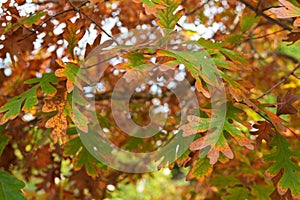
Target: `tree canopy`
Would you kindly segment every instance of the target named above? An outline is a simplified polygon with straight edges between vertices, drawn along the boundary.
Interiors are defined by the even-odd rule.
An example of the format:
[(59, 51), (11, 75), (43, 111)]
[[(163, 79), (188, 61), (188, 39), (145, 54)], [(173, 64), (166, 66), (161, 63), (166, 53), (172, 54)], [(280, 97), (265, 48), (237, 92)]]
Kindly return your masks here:
[[(300, 0), (152, 0), (62, 0), (7, 0), (0, 3), (0, 164), (0, 199), (127, 199), (126, 194), (131, 195), (132, 191), (121, 191), (118, 197), (113, 193), (111, 187), (129, 189), (126, 185), (133, 185), (151, 175), (153, 171), (169, 169), (172, 177), (166, 182), (155, 175), (164, 191), (169, 189), (163, 185), (179, 179), (187, 182), (159, 195), (150, 197), (157, 199), (300, 199), (300, 89)], [(178, 191), (178, 196), (169, 196), (173, 191)], [(149, 199), (145, 195), (135, 199)]]

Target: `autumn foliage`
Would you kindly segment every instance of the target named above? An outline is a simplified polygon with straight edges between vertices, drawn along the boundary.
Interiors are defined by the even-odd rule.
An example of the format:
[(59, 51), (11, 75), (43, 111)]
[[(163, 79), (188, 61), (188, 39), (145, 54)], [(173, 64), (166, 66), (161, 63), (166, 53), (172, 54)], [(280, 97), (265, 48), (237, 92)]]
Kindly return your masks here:
[[(300, 0), (223, 0), (219, 1), (191, 0), (92, 0), (88, 1), (68, 0), (61, 1), (51, 0), (40, 1), (8, 0), (0, 5), (0, 156), (0, 199), (101, 199), (110, 198), (107, 186), (123, 183), (134, 184), (146, 174), (118, 171), (100, 161), (86, 146), (80, 135), (90, 133), (99, 124), (113, 145), (131, 152), (151, 152), (170, 144), (175, 136), (185, 141), (192, 137), (187, 149), (179, 156), (174, 143), (171, 150), (162, 154), (157, 169), (170, 168), (173, 174), (182, 172), (190, 186), (180, 188), (180, 199), (300, 199), (300, 42)], [(120, 116), (124, 108), (112, 101), (117, 82), (124, 78), (123, 86), (132, 85), (135, 81), (146, 79), (146, 73), (157, 73), (157, 82), (145, 83), (130, 96), (128, 112), (133, 122), (140, 126), (147, 126), (151, 121), (151, 112), (158, 107), (167, 107), (167, 117), (156, 118), (157, 124), (165, 118), (165, 123), (153, 137), (135, 137), (126, 133), (115, 120), (112, 107), (119, 111)], [(190, 85), (198, 104), (188, 111), (182, 122), (182, 102), (167, 85), (180, 82), (181, 75)], [(114, 45), (118, 46), (109, 52), (120, 58), (121, 62), (110, 62), (104, 70), (88, 66), (88, 62), (95, 62), (88, 55), (95, 53), (94, 49), (104, 49)], [(143, 41), (144, 34), (135, 34), (135, 39), (140, 46), (128, 44), (121, 45), (118, 40), (123, 34), (137, 30), (152, 34), (159, 30), (166, 36), (150, 48), (148, 39)], [(164, 45), (166, 41), (172, 43), (176, 35), (187, 43), (187, 47), (182, 51), (171, 49), (170, 45)], [(112, 160), (109, 150), (96, 149), (103, 158)], [(94, 107), (96, 120), (91, 122), (90, 99), (95, 101)], [(138, 171), (147, 171), (147, 160), (136, 167)], [(106, 57), (99, 56), (97, 62), (106, 63)], [(189, 50), (188, 45), (199, 46), (197, 50)], [(98, 74), (102, 74), (100, 80), (94, 81)], [(152, 197), (159, 200), (164, 197)], [(153, 92), (154, 85), (158, 92)]]

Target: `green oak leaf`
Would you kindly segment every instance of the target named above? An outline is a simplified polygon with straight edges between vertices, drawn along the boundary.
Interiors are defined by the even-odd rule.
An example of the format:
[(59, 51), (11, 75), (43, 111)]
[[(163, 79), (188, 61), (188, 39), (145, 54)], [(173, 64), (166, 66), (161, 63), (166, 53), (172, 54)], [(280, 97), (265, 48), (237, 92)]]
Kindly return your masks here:
[(19, 180), (7, 172), (5, 171), (0, 171), (0, 199), (3, 200), (25, 200), (27, 199), (23, 196), (21, 191), (19, 190), (25, 187), (25, 183)]
[(158, 11), (158, 25), (170, 32), (172, 30), (173, 30), (180, 18), (182, 17), (183, 13), (181, 12), (175, 12), (180, 2), (176, 1), (167, 1), (165, 2), (167, 6), (165, 9), (163, 9)]
[(187, 180), (196, 179), (200, 182), (204, 182), (206, 178), (208, 178), (211, 174), (213, 170), (213, 165), (210, 164), (208, 158), (199, 158), (195, 163), (191, 169), (187, 176)]
[[(236, 141), (240, 146), (243, 146), (249, 149), (253, 149), (252, 141), (246, 136), (234, 122), (240, 122), (238, 115), (243, 112), (239, 109), (234, 107), (232, 103), (227, 103), (227, 111), (226, 116), (224, 121), (213, 118), (212, 119), (195, 116), (188, 116), (188, 121), (189, 123), (182, 125), (180, 129), (183, 130), (183, 136), (188, 136), (202, 132), (207, 132), (206, 135), (199, 138), (194, 141), (190, 144), (190, 150), (198, 150), (209, 158), (211, 164), (215, 164), (218, 160), (220, 152), (230, 159), (234, 158), (233, 157), (233, 153), (231, 149), (225, 136), (225, 133), (229, 133)], [(216, 114), (221, 111), (220, 109)]]
[(243, 32), (249, 29), (250, 28), (256, 23), (260, 20), (260, 18), (255, 16), (244, 16), (241, 22), (241, 29)]
[(6, 135), (3, 135), (2, 133), (4, 130), (6, 126), (6, 124), (2, 124), (4, 125), (0, 125), (0, 156), (2, 155), (3, 151), (7, 145), (10, 139), (10, 137)]
[(41, 11), (43, 12), (36, 13), (27, 17), (27, 18), (22, 19), (21, 23), (27, 25), (27, 26), (31, 26), (33, 24), (37, 23), (40, 18), (45, 15), (46, 15), (46, 12), (45, 11)]
[(41, 78), (33, 78), (26, 81), (25, 82), (26, 84), (30, 84), (39, 83), (38, 86), (40, 86), (42, 90), (45, 94), (53, 94), (57, 91), (55, 87), (51, 84), (57, 84), (59, 80), (52, 71), (51, 73), (47, 73), (43, 74)]
[(298, 197), (300, 197), (300, 179), (299, 172), (300, 174), (300, 169), (299, 165), (298, 165), (291, 160), (291, 156), (300, 158), (299, 154), (292, 152), (289, 148), (290, 144), (283, 136), (278, 133), (277, 133), (271, 143), (271, 145), (275, 146), (276, 148), (274, 152), (266, 156), (265, 155), (265, 160), (269, 162), (273, 162), (272, 166), (268, 169), (265, 173), (267, 176), (272, 178), (274, 177), (283, 170), (283, 174), (278, 183), (277, 184), (277, 189), (280, 194), (284, 194), (290, 189), (293, 196)]
[(26, 91), (20, 95), (15, 97), (11, 99), (5, 104), (0, 108), (0, 113), (4, 113), (4, 114), (0, 120), (0, 125), (6, 123), (8, 120), (13, 119), (17, 117), (21, 111), (21, 107), (23, 111), (28, 111), (39, 102), (38, 101), (36, 94), (36, 91), (38, 87), (38, 85), (37, 85)]
[(221, 200), (238, 200), (236, 199), (243, 200), (247, 200), (245, 199), (249, 200), (253, 199), (250, 195), (250, 194), (249, 190), (245, 187), (237, 187), (233, 188), (230, 188), (226, 191), (230, 194), (221, 198), (223, 199)]
[(216, 175), (218, 176), (213, 177), (210, 181), (211, 184), (220, 188), (233, 187), (233, 186), (242, 184), (242, 182), (233, 176), (231, 175), (226, 176), (220, 175)]
[[(100, 162), (95, 159), (84, 146), (82, 142), (81, 141), (80, 137), (76, 137), (71, 140), (67, 143), (66, 144), (64, 148), (64, 155), (67, 156), (74, 156), (73, 161), (74, 169), (77, 170), (81, 169), (84, 165), (86, 170), (86, 171), (89, 176), (96, 177), (98, 176), (97, 168), (99, 167), (103, 167)], [(85, 133), (80, 133), (83, 134), (87, 134)]]

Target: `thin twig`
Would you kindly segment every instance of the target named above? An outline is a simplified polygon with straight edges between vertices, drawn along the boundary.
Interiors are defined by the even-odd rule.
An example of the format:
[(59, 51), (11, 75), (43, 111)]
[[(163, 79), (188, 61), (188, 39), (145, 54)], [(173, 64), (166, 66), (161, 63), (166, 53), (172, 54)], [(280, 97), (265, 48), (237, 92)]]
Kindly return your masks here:
[(103, 60), (97, 63), (90, 65), (82, 67), (82, 69), (89, 69), (93, 67), (104, 63), (111, 60), (112, 59), (118, 57), (118, 55), (117, 55), (110, 57)]
[[(59, 4), (62, 2), (59, 0), (50, 0), (46, 1), (42, 1), (44, 2), (38, 1), (33, 1), (32, 4), (41, 5), (53, 3), (54, 4)], [(82, 0), (73, 0), (73, 2), (78, 3), (82, 3)]]
[(294, 75), (295, 71), (299, 68), (300, 68), (300, 62), (299, 62), (294, 69), (281, 79), (281, 81), (280, 81), (274, 85), (264, 93), (257, 98), (257, 100), (262, 98), (268, 94), (272, 91), (277, 87), (286, 81), (288, 81), (286, 80), (290, 77), (288, 76)]
[(241, 2), (246, 5), (246, 6), (252, 10), (258, 15), (263, 17), (269, 21), (280, 26), (286, 30), (287, 30), (291, 31), (292, 29), (291, 27), (285, 24), (270, 17), (264, 13), (260, 10), (257, 10), (256, 7), (252, 6), (250, 3), (245, 0), (238, 0)]
[(275, 31), (271, 33), (260, 36), (254, 37), (250, 37), (244, 40), (244, 42), (246, 42), (250, 40), (261, 39), (262, 39), (269, 36), (273, 35), (280, 32), (287, 31), (284, 29), (280, 29), (282, 30)]
[(118, 45), (119, 45), (119, 44), (115, 38), (113, 37), (103, 29), (101, 25), (95, 21), (95, 20), (85, 13), (81, 11), (79, 12), (82, 14), (96, 25), (102, 32), (110, 38)]
[[(22, 38), (16, 41), (18, 42), (22, 41), (34, 34), (45, 24), (52, 19), (58, 16), (71, 11), (74, 11), (74, 8), (70, 8), (70, 9), (65, 10), (57, 13), (53, 15), (46, 19), (37, 26), (31, 33), (26, 35)], [(86, 1), (82, 3), (77, 7), (77, 9), (83, 6), (89, 2), (90, 1)]]
[(273, 55), (285, 58), (290, 60), (296, 64), (299, 62), (299, 59), (289, 54), (279, 51), (276, 51), (269, 53), (268, 56), (275, 56)]
[(255, 10), (257, 11), (255, 12), (259, 11), (259, 7), (262, 1), (263, 0), (259, 0), (259, 1), (256, 6)]
[(120, 44), (115, 40), (116, 39), (111, 36), (113, 35), (111, 35), (104, 30), (101, 25), (97, 22), (91, 17), (84, 12), (80, 10), (80, 7), (76, 7), (72, 2), (72, 0), (68, 0), (68, 1), (75, 11), (83, 15), (93, 23), (106, 35), (110, 38), (118, 45)]
[(188, 16), (192, 15), (198, 11), (198, 10), (202, 9), (205, 5), (206, 4), (211, 0), (206, 1), (208, 2), (203, 3), (200, 5), (196, 7), (196, 8), (189, 12), (186, 12), (185, 15)]
[(300, 77), (294, 73), (292, 74), (295, 78), (300, 80)]
[[(162, 94), (157, 94), (157, 95), (149, 93), (136, 93), (131, 96), (131, 99), (136, 100), (151, 100), (154, 98), (164, 98), (169, 97), (174, 94), (170, 91), (169, 91)], [(99, 94), (95, 94), (95, 96), (93, 97), (91, 97), (95, 99), (95, 101), (99, 101), (108, 100), (112, 99), (112, 95), (112, 91), (106, 91), (106, 92)], [(123, 93), (125, 94), (123, 95), (120, 94), (118, 97), (114, 97), (113, 99), (116, 100), (125, 100), (127, 93)]]

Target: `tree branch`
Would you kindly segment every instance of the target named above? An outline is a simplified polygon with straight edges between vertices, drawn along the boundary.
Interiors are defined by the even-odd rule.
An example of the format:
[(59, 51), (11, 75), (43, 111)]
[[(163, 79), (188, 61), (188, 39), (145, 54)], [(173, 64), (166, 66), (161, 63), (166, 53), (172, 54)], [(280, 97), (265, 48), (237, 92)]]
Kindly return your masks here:
[[(101, 31), (115, 42), (115, 43), (119, 45), (119, 43), (115, 40), (116, 39), (111, 36), (113, 35), (111, 35), (104, 30), (101, 25), (97, 22), (91, 17), (84, 12), (80, 10), (80, 7), (76, 7), (72, 2), (72, 0), (68, 0), (68, 1), (73, 8), (74, 10), (75, 11), (82, 14), (83, 15), (98, 27)], [(103, 2), (105, 2), (104, 0)]]
[(280, 81), (274, 85), (264, 93), (257, 98), (257, 100), (262, 98), (268, 94), (277, 87), (286, 81), (288, 81), (286, 80), (290, 77), (288, 76), (294, 75), (295, 71), (299, 68), (300, 68), (300, 61), (294, 68), (294, 69), (281, 79), (281, 81)]
[(203, 3), (195, 8), (191, 11), (185, 13), (186, 16), (188, 16), (192, 15), (205, 6), (205, 4), (206, 4), (211, 0), (207, 0), (209, 1)]
[(259, 7), (262, 1), (263, 0), (259, 0), (259, 2), (257, 4), (255, 10), (256, 8), (256, 13), (259, 9)]
[[(58, 0), (52, 0), (42, 1), (36, 0), (38, 1), (33, 1), (32, 4), (41, 5), (53, 3), (51, 4), (59, 4), (62, 2)], [(82, 0), (73, 0), (73, 2), (78, 3), (82, 3)]]
[(250, 4), (250, 3), (245, 0), (238, 0), (241, 2), (246, 5), (246, 7), (250, 8), (250, 9), (256, 13), (256, 15), (264, 17), (264, 18), (270, 22), (271, 22), (278, 25), (286, 30), (287, 30), (291, 31), (292, 29), (292, 28), (285, 24), (270, 17), (264, 13), (260, 10), (259, 10), (255, 7)]
[[(16, 41), (19, 42), (20, 42), (24, 40), (34, 34), (46, 23), (52, 19), (58, 16), (71, 11), (74, 11), (74, 8), (70, 8), (70, 9), (65, 10), (57, 13), (51, 16), (39, 24), (31, 33), (26, 35), (22, 38)], [(88, 3), (90, 1), (86, 1), (82, 3), (77, 7), (76, 8), (78, 9)]]
[[(171, 92), (169, 91), (162, 94), (156, 95), (154, 95), (150, 93), (136, 93), (131, 96), (131, 99), (138, 100), (152, 100), (154, 98), (162, 98), (170, 96), (174, 93)], [(110, 100), (112, 97), (112, 91), (108, 91), (101, 94), (95, 94), (95, 101), (97, 101)], [(121, 100), (123, 99), (122, 97), (119, 99), (117, 100)]]
[(245, 39), (244, 42), (246, 42), (252, 40), (258, 39), (262, 39), (269, 36), (282, 32), (287, 30), (283, 29), (280, 29), (282, 30), (274, 31), (274, 32), (259, 36), (255, 37), (250, 37)]
[(300, 62), (298, 59), (298, 58), (295, 57), (289, 54), (279, 51), (275, 51), (268, 54), (270, 56), (275, 56), (273, 55), (281, 57), (288, 59), (297, 64), (299, 62)]

